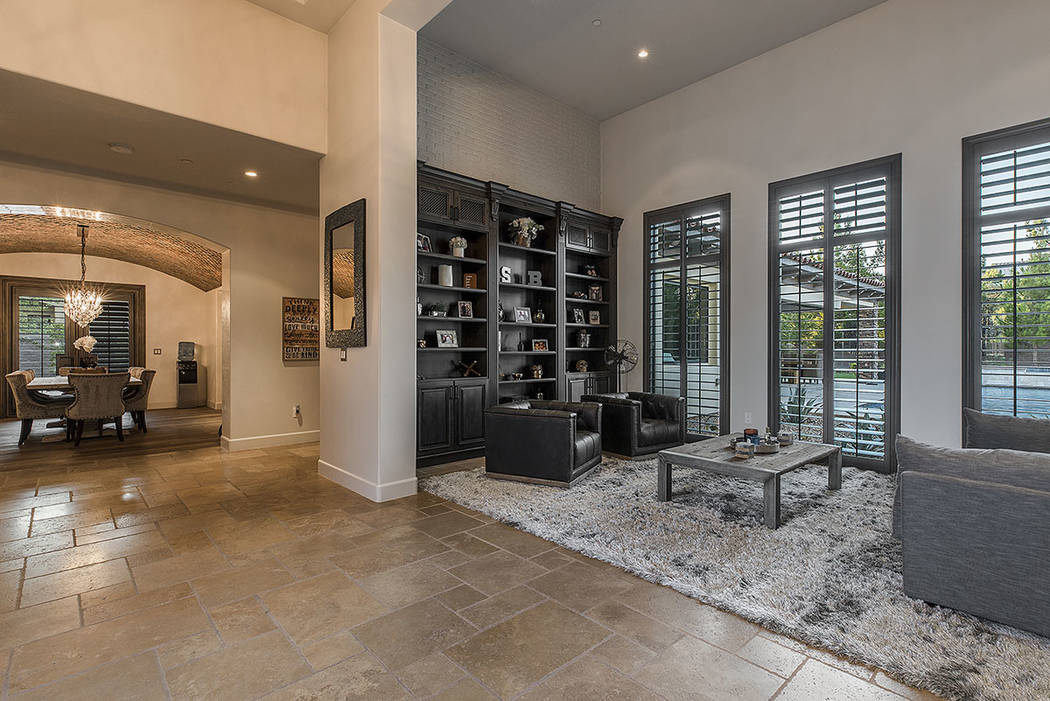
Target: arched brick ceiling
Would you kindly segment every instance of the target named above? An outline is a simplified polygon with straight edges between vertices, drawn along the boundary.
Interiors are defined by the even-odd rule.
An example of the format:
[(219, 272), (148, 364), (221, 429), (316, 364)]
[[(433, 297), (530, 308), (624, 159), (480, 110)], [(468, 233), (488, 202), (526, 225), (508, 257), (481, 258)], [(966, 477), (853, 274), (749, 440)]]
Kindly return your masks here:
[(353, 267), (354, 253), (352, 249), (334, 249), (332, 253), (332, 283), (333, 293), (344, 299), (354, 297), (354, 272)]
[(0, 208), (0, 253), (45, 252), (79, 254), (81, 246), (76, 224), (88, 224), (87, 255), (110, 258), (149, 267), (187, 282), (206, 292), (222, 285), (222, 255), (198, 242), (144, 222), (124, 221), (117, 217), (93, 218), (91, 212), (74, 213), (61, 216), (48, 213), (34, 214), (9, 211), (9, 207)]

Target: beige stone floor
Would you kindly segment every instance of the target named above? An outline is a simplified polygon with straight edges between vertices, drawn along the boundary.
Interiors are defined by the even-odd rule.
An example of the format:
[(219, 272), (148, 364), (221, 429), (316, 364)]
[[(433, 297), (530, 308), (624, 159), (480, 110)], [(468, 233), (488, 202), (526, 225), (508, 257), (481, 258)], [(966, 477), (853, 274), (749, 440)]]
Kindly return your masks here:
[(38, 457), (24, 465), (0, 464), (0, 655), (3, 699), (162, 699), (166, 698), (277, 699), (667, 699), (889, 700), (934, 698), (895, 683), (885, 675), (812, 649), (710, 607), (427, 494), (377, 505), (316, 476), (317, 446), (225, 454), (213, 448), (123, 456), (116, 442), (113, 450), (53, 461)]

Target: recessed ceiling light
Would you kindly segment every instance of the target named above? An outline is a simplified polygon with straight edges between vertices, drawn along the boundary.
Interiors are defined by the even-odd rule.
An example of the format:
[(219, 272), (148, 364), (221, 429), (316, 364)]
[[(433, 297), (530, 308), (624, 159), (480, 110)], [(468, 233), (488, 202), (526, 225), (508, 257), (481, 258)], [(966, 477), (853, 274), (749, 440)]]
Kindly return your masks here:
[(134, 148), (128, 144), (116, 142), (113, 142), (108, 144), (109, 149), (114, 152), (125, 155), (129, 155), (134, 153)]
[(244, 175), (250, 178), (254, 178), (258, 176), (257, 172), (253, 170), (246, 170), (245, 172), (244, 170)]
[(638, 51), (637, 55), (638, 57), (643, 59), (648, 57), (649, 53), (647, 49), (643, 48)]
[(596, 27), (597, 27), (601, 26), (602, 22), (603, 21), (599, 18), (594, 18), (596, 19), (592, 20), (592, 25)]

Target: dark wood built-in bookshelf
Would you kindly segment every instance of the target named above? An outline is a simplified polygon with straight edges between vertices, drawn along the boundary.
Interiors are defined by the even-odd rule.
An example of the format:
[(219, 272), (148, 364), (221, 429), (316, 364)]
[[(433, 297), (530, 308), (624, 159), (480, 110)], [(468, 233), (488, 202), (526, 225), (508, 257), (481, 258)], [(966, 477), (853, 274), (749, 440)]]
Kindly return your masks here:
[[(417, 351), (417, 464), (423, 466), (479, 455), (484, 447), (484, 409), (489, 405), (524, 398), (577, 400), (585, 393), (610, 391), (615, 383), (601, 352), (616, 339), (616, 240), (622, 220), (518, 191), (498, 183), (481, 181), (421, 164), (418, 173), (418, 234), (429, 238), (431, 251), (417, 251), (417, 299), (423, 309), (417, 317), (417, 338), (427, 343)], [(528, 216), (544, 227), (530, 247), (514, 244), (510, 221)], [(456, 331), (457, 348), (438, 348), (438, 331)], [(453, 256), (448, 242), (459, 235), (469, 243), (463, 257)], [(438, 266), (452, 265), (452, 287), (438, 284)], [(533, 323), (515, 322), (514, 308), (529, 308)], [(458, 318), (460, 301), (472, 303), (473, 318)], [(464, 286), (464, 273), (476, 276), (476, 289)], [(529, 271), (539, 271), (540, 284), (530, 284)], [(590, 334), (588, 347), (581, 347), (581, 330)], [(447, 316), (429, 316), (433, 304)], [(601, 320), (591, 325), (589, 313), (597, 311)], [(509, 268), (510, 280), (501, 280), (501, 268)], [(546, 341), (546, 348), (534, 349), (533, 341)], [(538, 309), (546, 316), (541, 323), (534, 320)], [(534, 377), (533, 366), (542, 367), (542, 377)], [(585, 373), (576, 368), (581, 360), (588, 364)], [(463, 375), (468, 366), (481, 375)], [(577, 309), (582, 312), (583, 323), (577, 323)]]

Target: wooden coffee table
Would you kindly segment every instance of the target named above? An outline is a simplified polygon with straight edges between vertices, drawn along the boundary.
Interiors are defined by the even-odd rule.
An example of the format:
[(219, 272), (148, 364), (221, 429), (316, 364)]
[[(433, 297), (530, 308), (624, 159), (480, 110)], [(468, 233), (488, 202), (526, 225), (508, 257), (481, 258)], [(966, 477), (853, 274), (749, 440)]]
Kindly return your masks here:
[(778, 529), (780, 518), (780, 481), (782, 475), (809, 464), (826, 461), (828, 468), (828, 488), (834, 490), (841, 489), (842, 460), (840, 448), (835, 445), (801, 442), (781, 447), (778, 453), (757, 455), (747, 459), (736, 458), (734, 449), (729, 448), (730, 434), (699, 442), (659, 451), (658, 458), (657, 494), (658, 501), (670, 501), (672, 486), (672, 466), (696, 468), (719, 474), (741, 478), (762, 483), (764, 490), (764, 524), (771, 529)]

